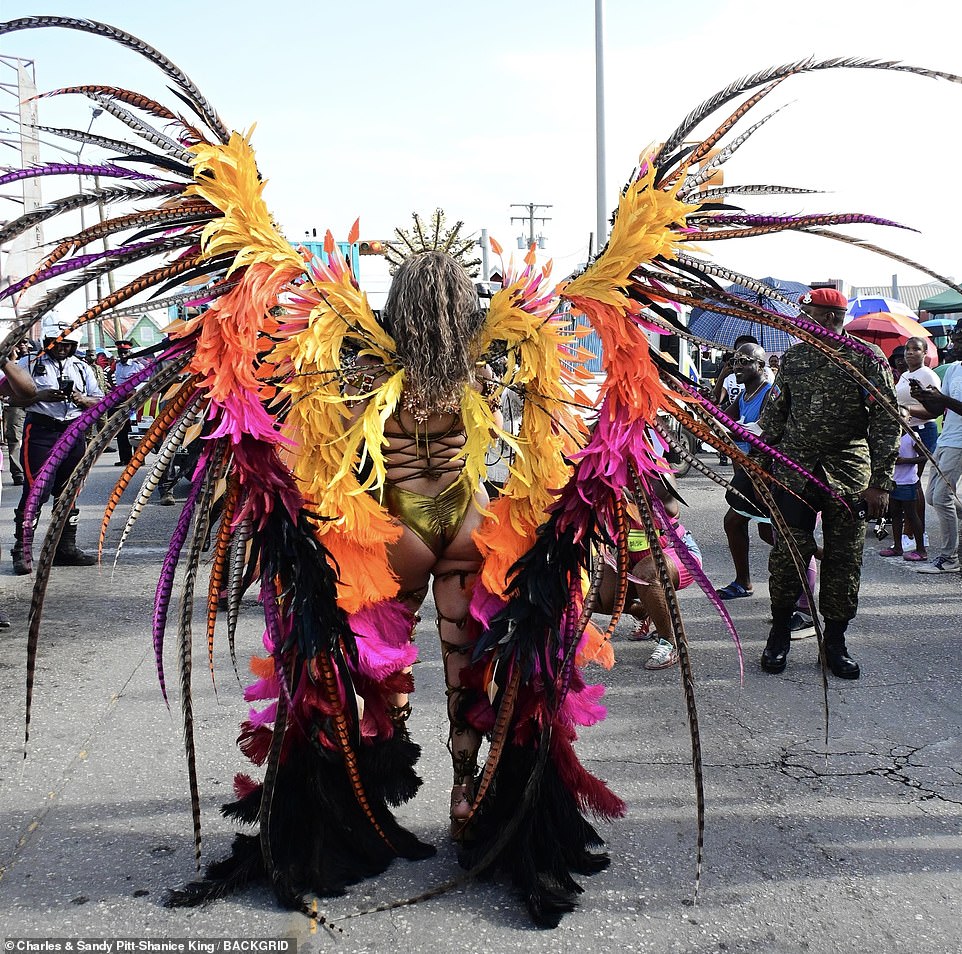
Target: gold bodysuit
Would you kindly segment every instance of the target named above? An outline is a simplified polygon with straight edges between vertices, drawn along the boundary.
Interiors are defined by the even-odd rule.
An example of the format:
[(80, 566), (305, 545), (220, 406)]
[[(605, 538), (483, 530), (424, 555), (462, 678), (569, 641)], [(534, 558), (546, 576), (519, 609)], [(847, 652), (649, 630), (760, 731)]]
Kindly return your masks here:
[[(458, 417), (445, 431), (412, 433), (402, 425), (399, 415), (395, 412), (394, 422), (399, 430), (383, 432), (386, 439), (403, 442), (391, 448), (388, 463), (389, 469), (409, 471), (386, 482), (372, 492), (388, 512), (415, 533), (436, 556), (440, 556), (458, 534), (474, 496), (475, 489), (469, 482), (461, 462), (443, 454), (462, 448), (464, 441), (463, 424)], [(434, 497), (405, 489), (402, 485), (407, 480), (425, 478), (437, 480), (458, 471), (458, 478)]]

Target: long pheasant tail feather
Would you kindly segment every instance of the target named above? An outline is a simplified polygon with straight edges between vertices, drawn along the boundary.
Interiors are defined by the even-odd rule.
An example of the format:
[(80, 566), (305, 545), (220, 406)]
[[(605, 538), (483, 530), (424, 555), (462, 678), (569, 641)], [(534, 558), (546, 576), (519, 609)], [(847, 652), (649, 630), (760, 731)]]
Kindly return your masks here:
[(615, 503), (614, 509), (616, 540), (617, 568), (616, 591), (614, 598), (612, 615), (608, 626), (602, 637), (605, 642), (611, 639), (623, 614), (628, 591), (629, 561), (628, 527), (626, 511), (623, 499), (619, 498)]
[[(36, 99), (42, 99), (65, 95), (77, 94), (86, 96), (105, 95), (125, 104), (137, 108), (158, 118), (177, 121), (177, 115), (162, 105), (142, 94), (137, 92), (118, 87), (94, 84), (84, 84), (50, 90), (37, 95)], [(90, 141), (99, 138), (92, 135)]]
[(652, 543), (652, 554), (664, 593), (672, 625), (687, 713), (691, 744), (697, 815), (697, 853), (694, 897), (697, 901), (703, 862), (704, 830), (705, 826), (705, 803), (702, 758), (698, 717), (690, 655), (684, 624), (676, 592), (671, 580), (667, 562), (660, 541), (654, 513), (636, 469), (630, 464), (629, 472), (635, 492), (643, 525)]
[(164, 702), (169, 706), (164, 670), (163, 651), (169, 607), (177, 567), (188, 532), (201, 488), (201, 482), (193, 485), (176, 524), (169, 546), (162, 565), (156, 588), (152, 624), (152, 635), (155, 658), (155, 665)]
[(191, 625), (197, 565), (209, 524), (209, 509), (224, 451), (224, 443), (222, 438), (218, 445), (210, 448), (202, 461), (203, 471), (198, 495), (192, 540), (189, 550), (182, 592), (180, 622), (178, 635), (181, 699), (184, 727), (185, 752), (187, 763), (195, 852), (195, 863), (200, 869), (201, 845), (201, 824), (199, 790), (197, 775), (192, 693), (192, 638)]
[(351, 732), (344, 714), (333, 661), (328, 653), (320, 652), (313, 660), (314, 667), (333, 713), (331, 720), (333, 733), (343, 757), (345, 769), (357, 803), (378, 835), (393, 853), (397, 853), (375, 815), (373, 811), (361, 778), (356, 751), (351, 741)]
[(126, 200), (141, 200), (181, 191), (183, 186), (180, 182), (148, 185), (129, 184), (85, 192), (53, 200), (38, 208), (6, 223), (0, 230), (0, 242), (5, 242), (59, 215), (98, 203), (106, 204)]
[[(214, 642), (216, 621), (222, 592), (226, 575), (225, 570), (230, 548), (234, 516), (240, 496), (240, 482), (234, 477), (229, 482), (225, 497), (216, 539), (208, 589), (206, 623), (206, 633), (208, 653), (208, 662), (212, 685), (216, 686), (214, 676)], [(236, 674), (236, 659), (232, 658)]]
[(123, 470), (108, 499), (102, 522), (98, 544), (98, 558), (101, 558), (108, 528), (113, 515), (124, 493), (135, 475), (143, 465), (149, 452), (153, 450), (164, 433), (197, 394), (193, 376), (183, 384), (174, 397), (168, 400), (148, 431), (135, 448), (130, 461)]
[(513, 664), (510, 676), (502, 694), (492, 734), (488, 753), (479, 783), (468, 815), (460, 824), (459, 830), (463, 830), (469, 823), (482, 803), (494, 780), (503, 753), (509, 738), (520, 685), (520, 667)]
[(42, 28), (59, 28), (72, 29), (106, 37), (115, 41), (142, 55), (153, 63), (169, 77), (185, 95), (193, 110), (218, 137), (223, 144), (229, 140), (228, 131), (209, 103), (189, 77), (173, 63), (158, 51), (140, 39), (111, 25), (92, 20), (55, 16), (34, 16), (16, 19), (0, 24), (0, 36), (22, 30)]
[(253, 537), (253, 522), (249, 514), (243, 518), (234, 532), (231, 542), (228, 562), (227, 613), (227, 624), (228, 646), (235, 674), (238, 673), (236, 654), (236, 633), (240, 604), (243, 593), (248, 546)]
[[(147, 474), (132, 505), (123, 529), (114, 556), (113, 565), (116, 569), (120, 554), (135, 524), (146, 505), (147, 501), (156, 489), (171, 463), (177, 451), (181, 446), (190, 423), (190, 410), (196, 401), (188, 401), (182, 418), (169, 433), (157, 456), (156, 460)], [(193, 397), (200, 399), (200, 391)]]

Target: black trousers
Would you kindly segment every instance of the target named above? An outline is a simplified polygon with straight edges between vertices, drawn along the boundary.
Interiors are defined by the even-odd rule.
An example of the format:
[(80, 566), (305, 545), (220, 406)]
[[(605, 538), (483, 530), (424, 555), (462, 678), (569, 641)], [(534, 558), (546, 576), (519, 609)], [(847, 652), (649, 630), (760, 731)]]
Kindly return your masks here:
[[(24, 426), (21, 450), (21, 461), (24, 473), (24, 483), (21, 499), (15, 511), (19, 519), (22, 516), (28, 495), (39, 471), (51, 455), (54, 447), (62, 434), (62, 430), (46, 426), (28, 414)], [(41, 497), (41, 506), (50, 496), (59, 497), (71, 474), (83, 456), (86, 446), (85, 442), (81, 440), (70, 451), (57, 467), (52, 482)]]
[(116, 437), (120, 462), (125, 463), (129, 463), (132, 457), (133, 452), (130, 440), (130, 436), (132, 425), (130, 418), (128, 417), (127, 421), (118, 433)]

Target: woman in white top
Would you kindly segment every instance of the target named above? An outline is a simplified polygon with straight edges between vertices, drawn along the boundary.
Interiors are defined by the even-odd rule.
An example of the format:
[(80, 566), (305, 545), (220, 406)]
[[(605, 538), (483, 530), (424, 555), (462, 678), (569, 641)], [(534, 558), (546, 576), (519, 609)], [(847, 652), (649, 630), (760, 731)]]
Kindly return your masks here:
[[(923, 338), (913, 337), (908, 339), (904, 347), (904, 356), (907, 369), (900, 377), (896, 385), (896, 392), (899, 405), (908, 409), (909, 415), (908, 422), (931, 455), (934, 453), (938, 435), (938, 430), (933, 416), (916, 400), (911, 396), (910, 381), (915, 380), (923, 386), (931, 386), (941, 390), (941, 381), (935, 371), (924, 364), (927, 351), (927, 343)], [(924, 548), (925, 514), (925, 502), (924, 493), (918, 492), (915, 499), (917, 522), (923, 535), (923, 539), (915, 543), (920, 551)], [(920, 482), (927, 462), (923, 455), (918, 465), (918, 476)]]

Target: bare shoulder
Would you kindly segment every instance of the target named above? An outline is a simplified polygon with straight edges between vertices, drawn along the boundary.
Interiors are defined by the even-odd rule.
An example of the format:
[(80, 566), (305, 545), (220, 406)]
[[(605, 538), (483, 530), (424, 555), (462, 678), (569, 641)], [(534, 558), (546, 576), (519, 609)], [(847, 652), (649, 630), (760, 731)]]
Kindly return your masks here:
[(370, 354), (347, 352), (342, 358), (341, 374), (344, 394), (365, 396), (383, 382), (387, 373), (383, 363)]

